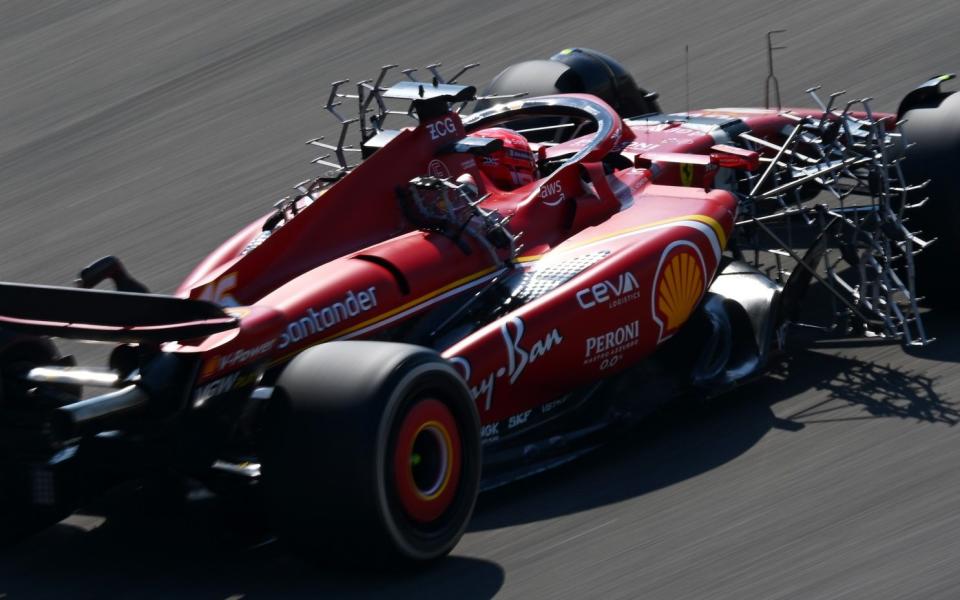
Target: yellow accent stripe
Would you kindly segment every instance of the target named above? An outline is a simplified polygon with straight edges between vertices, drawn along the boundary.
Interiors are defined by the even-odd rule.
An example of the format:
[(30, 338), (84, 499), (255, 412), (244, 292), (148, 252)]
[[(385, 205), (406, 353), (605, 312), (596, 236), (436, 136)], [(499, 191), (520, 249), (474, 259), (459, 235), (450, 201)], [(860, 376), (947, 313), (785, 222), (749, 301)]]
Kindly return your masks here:
[[(654, 228), (667, 224), (683, 221), (695, 221), (703, 223), (711, 227), (716, 234), (722, 251), (725, 247), (727, 242), (725, 232), (723, 228), (719, 222), (712, 218), (704, 215), (688, 215), (677, 217), (643, 224), (643, 225), (617, 231), (584, 241), (570, 247), (569, 249), (577, 248), (622, 235)], [(564, 252), (568, 249), (564, 247)]]
[[(284, 362), (294, 355), (299, 353), (312, 346), (339, 338), (345, 335), (370, 326), (387, 319), (410, 308), (414, 307), (455, 288), (485, 276), (499, 269), (501, 267), (490, 267), (462, 278), (408, 302), (400, 306), (329, 336), (321, 339), (314, 343), (287, 354), (271, 362), (271, 366)], [(631, 228), (621, 230), (584, 241), (563, 249), (564, 252), (629, 233), (638, 232), (671, 223), (693, 220), (707, 224), (714, 230), (720, 242), (721, 249), (725, 249), (726, 243), (725, 232), (719, 222), (710, 217), (702, 215), (688, 215), (647, 223)], [(544, 255), (526, 255), (513, 260), (517, 263), (525, 263), (540, 260)]]
[[(562, 248), (561, 253), (587, 246), (605, 240), (632, 233), (639, 232), (672, 223), (684, 221), (695, 221), (703, 223), (711, 227), (717, 236), (721, 251), (725, 249), (727, 241), (724, 229), (720, 223), (713, 218), (703, 215), (687, 215), (653, 222), (621, 230), (579, 242), (570, 246)], [(514, 262), (520, 263), (536, 261), (542, 259), (545, 255), (530, 255), (516, 258)]]
[(278, 364), (312, 346), (339, 338), (350, 333), (380, 322), (417, 305), (421, 304), (452, 289), (481, 278), (501, 268), (499, 267), (490, 267), (462, 278), (408, 302), (391, 310), (319, 340), (313, 344), (289, 353), (271, 362), (271, 366)]
[(500, 268), (501, 267), (490, 267), (462, 278), (393, 309), (377, 316), (338, 332), (337, 334), (330, 336), (321, 340), (321, 342), (328, 341), (384, 320), (417, 305), (427, 301), (450, 290), (485, 276)]

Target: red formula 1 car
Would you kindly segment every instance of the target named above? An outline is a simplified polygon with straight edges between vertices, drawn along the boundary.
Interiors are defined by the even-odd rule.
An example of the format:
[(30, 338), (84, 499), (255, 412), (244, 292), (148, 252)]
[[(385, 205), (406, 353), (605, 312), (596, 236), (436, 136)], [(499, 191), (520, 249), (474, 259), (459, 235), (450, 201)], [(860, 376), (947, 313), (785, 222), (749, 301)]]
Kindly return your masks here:
[[(951, 296), (956, 279), (937, 274), (958, 244), (955, 191), (937, 162), (956, 158), (960, 135), (943, 124), (956, 121), (958, 102), (933, 79), (906, 97), (898, 115), (873, 114), (865, 101), (807, 109), (721, 109), (668, 115), (612, 58), (575, 48), (550, 60), (519, 63), (502, 72), (468, 117), (460, 109), (477, 98), (475, 88), (434, 79), (383, 85), (390, 68), (350, 97), (335, 83), (326, 106), (343, 124), (339, 143), (310, 142), (331, 151), (316, 161), (334, 168), (277, 203), (274, 211), (240, 231), (198, 265), (173, 296), (152, 295), (113, 258), (102, 259), (80, 272), (81, 288), (113, 279), (115, 291), (0, 283), (0, 459), (0, 528), (8, 541), (62, 517), (106, 485), (152, 471), (173, 469), (224, 491), (232, 483), (259, 490), (279, 535), (306, 552), (363, 557), (375, 552), (421, 561), (442, 556), (458, 543), (480, 491), (570, 460), (686, 389), (712, 395), (761, 372), (793, 324), (805, 319), (801, 298), (814, 287), (822, 297), (819, 327), (926, 343), (916, 286), (938, 299)], [(115, 342), (108, 368), (80, 368), (56, 350), (51, 337)], [(907, 152), (898, 118), (909, 117), (917, 149)], [(390, 130), (385, 121), (397, 114), (415, 117), (416, 125)], [(358, 119), (340, 118), (344, 97), (359, 105)], [(904, 215), (912, 210), (924, 233), (907, 230)], [(343, 145), (350, 131), (359, 133), (359, 148)]]

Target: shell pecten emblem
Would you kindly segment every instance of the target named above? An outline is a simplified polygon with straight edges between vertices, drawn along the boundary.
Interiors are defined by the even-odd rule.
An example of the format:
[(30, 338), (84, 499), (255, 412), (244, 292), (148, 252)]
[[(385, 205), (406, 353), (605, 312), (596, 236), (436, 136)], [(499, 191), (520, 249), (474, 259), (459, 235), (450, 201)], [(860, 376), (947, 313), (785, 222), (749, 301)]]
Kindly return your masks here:
[(699, 248), (693, 243), (686, 241), (678, 241), (668, 246), (661, 256), (653, 290), (652, 305), (653, 319), (660, 327), (660, 340), (670, 337), (681, 325), (687, 321), (699, 302), (705, 290), (705, 265)]

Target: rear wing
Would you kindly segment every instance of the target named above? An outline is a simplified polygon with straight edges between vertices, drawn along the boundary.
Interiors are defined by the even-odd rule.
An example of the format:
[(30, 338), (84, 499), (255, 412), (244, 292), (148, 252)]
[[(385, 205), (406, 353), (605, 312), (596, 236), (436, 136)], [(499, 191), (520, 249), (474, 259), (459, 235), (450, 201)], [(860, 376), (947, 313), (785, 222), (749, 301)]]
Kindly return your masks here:
[(177, 341), (203, 337), (238, 327), (240, 321), (226, 313), (218, 306), (209, 302), (163, 295), (0, 282), (0, 328), (35, 335), (124, 343)]

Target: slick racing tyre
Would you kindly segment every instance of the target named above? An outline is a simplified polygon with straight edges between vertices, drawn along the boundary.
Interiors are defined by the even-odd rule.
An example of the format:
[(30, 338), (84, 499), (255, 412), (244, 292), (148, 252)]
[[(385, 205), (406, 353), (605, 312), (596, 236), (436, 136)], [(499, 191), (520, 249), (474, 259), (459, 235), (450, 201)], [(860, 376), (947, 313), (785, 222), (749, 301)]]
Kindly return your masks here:
[(308, 555), (357, 565), (361, 561), (400, 559), (425, 562), (446, 555), (460, 539), (472, 513), (479, 487), (481, 463), (478, 412), (461, 377), (432, 350), (404, 344), (354, 341), (327, 343), (305, 351), (289, 364), (278, 379), (268, 412), (262, 462), (264, 491), (269, 512), (281, 538)]
[(930, 198), (923, 206), (909, 211), (910, 229), (926, 240), (936, 238), (936, 242), (927, 247), (915, 258), (917, 294), (926, 297), (930, 304), (940, 306), (953, 305), (960, 290), (960, 280), (956, 273), (957, 258), (960, 254), (960, 177), (955, 173), (960, 162), (960, 94), (952, 93), (932, 94), (922, 102), (905, 111), (901, 117), (907, 121), (903, 126), (906, 141), (911, 145), (902, 164), (907, 183), (917, 185), (929, 180), (927, 188), (911, 193), (910, 203), (919, 203), (925, 196)]

